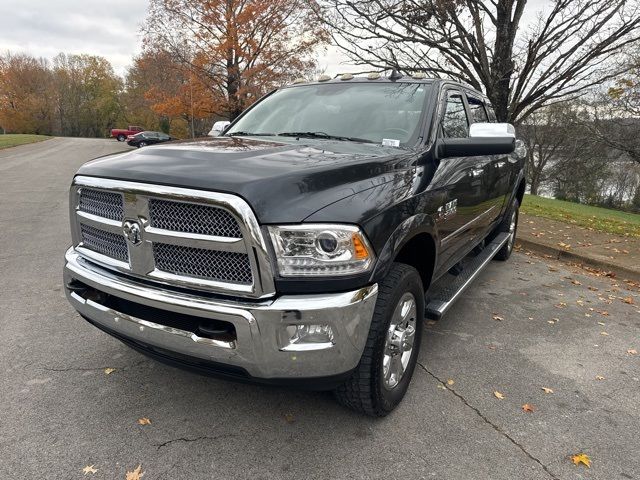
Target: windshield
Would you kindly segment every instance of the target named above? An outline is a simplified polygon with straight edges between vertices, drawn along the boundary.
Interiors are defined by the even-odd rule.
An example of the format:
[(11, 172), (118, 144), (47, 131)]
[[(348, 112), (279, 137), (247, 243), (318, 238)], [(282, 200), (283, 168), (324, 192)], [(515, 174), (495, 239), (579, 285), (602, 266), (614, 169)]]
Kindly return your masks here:
[(295, 134), (325, 138), (339, 137), (343, 140), (368, 141), (378, 143), (384, 139), (395, 140), (402, 144), (409, 142), (416, 135), (429, 84), (415, 83), (357, 83), (353, 82), (309, 85), (280, 89), (249, 110), (225, 135), (287, 135)]

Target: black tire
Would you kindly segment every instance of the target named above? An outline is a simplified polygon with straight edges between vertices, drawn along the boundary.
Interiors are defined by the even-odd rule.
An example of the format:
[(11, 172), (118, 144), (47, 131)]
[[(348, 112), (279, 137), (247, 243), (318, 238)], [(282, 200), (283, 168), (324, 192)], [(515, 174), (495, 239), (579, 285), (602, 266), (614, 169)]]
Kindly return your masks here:
[[(356, 411), (372, 416), (381, 417), (387, 415), (400, 403), (406, 392), (415, 368), (420, 348), (424, 315), (424, 294), (421, 278), (416, 269), (406, 264), (394, 263), (388, 274), (379, 285), (379, 291), (369, 333), (363, 354), (358, 365), (350, 378), (335, 390), (334, 394), (338, 402)], [(409, 293), (414, 295), (416, 307), (415, 329), (413, 345), (407, 365), (397, 384), (392, 389), (385, 386), (383, 375), (383, 362), (387, 337), (394, 312), (403, 298)]]
[(126, 140), (126, 136), (122, 134), (119, 134), (117, 137), (117, 141), (122, 142), (124, 142)]
[(137, 145), (139, 149), (140, 148), (143, 147), (147, 145), (147, 143), (143, 141), (144, 142), (141, 142)]
[[(506, 215), (497, 229), (497, 233), (502, 233), (506, 232), (511, 234), (510, 238), (497, 253), (494, 257), (495, 260), (502, 261), (506, 261), (510, 257), (514, 247), (516, 238), (519, 214), (519, 204), (518, 199), (514, 198)], [(512, 225), (513, 227), (513, 231), (511, 231)]]

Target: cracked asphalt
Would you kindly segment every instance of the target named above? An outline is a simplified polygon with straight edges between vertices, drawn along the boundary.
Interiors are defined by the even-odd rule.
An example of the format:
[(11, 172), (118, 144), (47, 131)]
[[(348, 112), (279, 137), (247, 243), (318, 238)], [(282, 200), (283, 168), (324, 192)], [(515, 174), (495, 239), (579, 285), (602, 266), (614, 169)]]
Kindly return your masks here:
[[(427, 324), (418, 368), (403, 404), (386, 419), (364, 418), (335, 404), (330, 394), (294, 391), (233, 383), (184, 372), (149, 360), (83, 321), (65, 301), (61, 275), (63, 253), (69, 243), (66, 190), (76, 168), (87, 159), (128, 148), (110, 140), (56, 139), (0, 152), (0, 478), (61, 479), (85, 478), (82, 468), (92, 464), (98, 471), (86, 478), (120, 479), (141, 463), (145, 479), (367, 479), (371, 478), (450, 479), (640, 479), (640, 355), (627, 352), (640, 349), (640, 299), (637, 288), (620, 280), (602, 277), (546, 259), (517, 253), (506, 263), (493, 262), (441, 321)], [(583, 452), (593, 460), (590, 469), (572, 464), (569, 456)], [(142, 427), (136, 421), (147, 416), (153, 423)], [(526, 414), (521, 407), (528, 402), (535, 412)], [(542, 387), (552, 388), (553, 394), (544, 394)], [(493, 395), (496, 390), (504, 395), (502, 401)], [(107, 376), (104, 368), (116, 369)]]

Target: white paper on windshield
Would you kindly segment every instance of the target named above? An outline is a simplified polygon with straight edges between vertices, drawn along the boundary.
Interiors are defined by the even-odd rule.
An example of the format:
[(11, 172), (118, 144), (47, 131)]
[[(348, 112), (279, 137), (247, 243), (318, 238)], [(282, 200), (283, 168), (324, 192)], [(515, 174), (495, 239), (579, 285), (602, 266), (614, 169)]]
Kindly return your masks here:
[(384, 139), (383, 138), (382, 143), (383, 146), (398, 147), (400, 146), (400, 141), (396, 139)]

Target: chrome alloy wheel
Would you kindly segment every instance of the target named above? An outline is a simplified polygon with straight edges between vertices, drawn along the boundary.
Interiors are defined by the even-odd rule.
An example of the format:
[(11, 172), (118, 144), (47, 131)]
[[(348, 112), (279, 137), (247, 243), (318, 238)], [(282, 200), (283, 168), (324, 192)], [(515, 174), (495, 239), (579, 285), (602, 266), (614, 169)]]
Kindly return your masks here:
[(509, 227), (509, 233), (508, 246), (509, 252), (513, 247), (514, 242), (515, 238), (515, 234), (517, 221), (517, 212), (518, 211), (514, 210), (511, 215), (511, 217)]
[(395, 309), (387, 332), (384, 349), (384, 353), (382, 366), (383, 384), (386, 389), (392, 389), (398, 385), (402, 378), (405, 372), (412, 354), (414, 343), (416, 329), (417, 313), (417, 306), (415, 298), (412, 293), (408, 292), (402, 296)]

